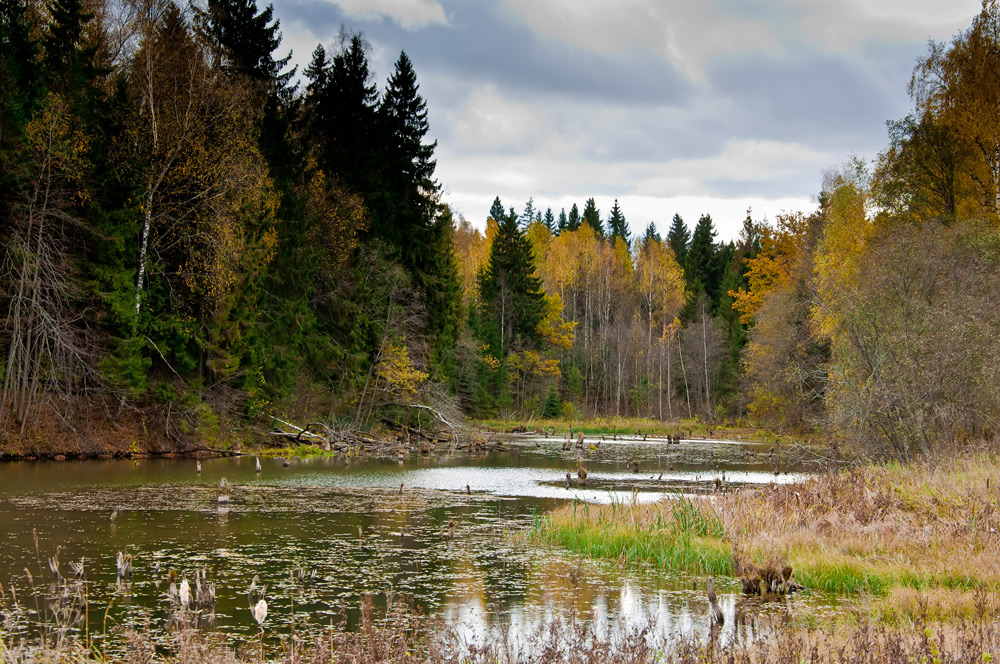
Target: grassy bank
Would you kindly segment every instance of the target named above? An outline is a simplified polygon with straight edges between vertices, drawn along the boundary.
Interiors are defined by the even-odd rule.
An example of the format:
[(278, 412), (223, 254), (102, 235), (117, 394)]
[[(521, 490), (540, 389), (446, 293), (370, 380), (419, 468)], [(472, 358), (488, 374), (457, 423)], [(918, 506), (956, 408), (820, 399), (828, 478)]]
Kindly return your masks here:
[(741, 560), (761, 564), (773, 559), (793, 566), (798, 581), (808, 587), (843, 594), (870, 594), (883, 599), (877, 610), (886, 614), (910, 614), (931, 607), (943, 614), (967, 614), (975, 610), (977, 592), (993, 602), (1000, 588), (1000, 515), (997, 505), (1000, 462), (994, 455), (978, 455), (936, 464), (870, 465), (821, 475), (799, 484), (742, 490), (717, 496), (644, 505), (566, 506), (548, 515), (534, 533), (539, 539), (588, 555), (644, 563), (697, 574), (734, 575)]

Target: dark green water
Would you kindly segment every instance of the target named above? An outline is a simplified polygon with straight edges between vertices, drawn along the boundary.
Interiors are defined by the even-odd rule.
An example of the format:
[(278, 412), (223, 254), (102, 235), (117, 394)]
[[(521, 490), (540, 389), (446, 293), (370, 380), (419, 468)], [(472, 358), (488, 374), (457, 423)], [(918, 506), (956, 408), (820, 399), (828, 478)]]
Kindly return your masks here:
[[(692, 590), (692, 579), (639, 570), (625, 571), (607, 563), (583, 562), (566, 553), (530, 546), (517, 533), (531, 528), (534, 518), (567, 500), (608, 501), (651, 501), (682, 492), (706, 491), (725, 468), (730, 484), (788, 481), (808, 468), (787, 449), (779, 453), (783, 474), (776, 478), (765, 445), (749, 446), (736, 442), (689, 442), (670, 446), (657, 442), (606, 440), (595, 450), (563, 452), (559, 439), (514, 440), (507, 451), (478, 455), (440, 453), (397, 460), (331, 458), (293, 461), (262, 459), (263, 472), (257, 475), (253, 458), (203, 460), (199, 475), (193, 459), (65, 462), (17, 462), (0, 465), (0, 580), (7, 631), (27, 633), (59, 622), (51, 612), (65, 586), (54, 582), (47, 560), (59, 550), (60, 572), (70, 578), (69, 560), (83, 561), (87, 582), (73, 588), (87, 594), (89, 610), (74, 629), (87, 629), (97, 639), (117, 625), (166, 625), (170, 614), (165, 596), (168, 569), (191, 578), (202, 567), (217, 588), (218, 602), (199, 620), (238, 639), (257, 635), (246, 594), (255, 575), (268, 586), (266, 632), (273, 635), (331, 622), (344, 611), (353, 622), (361, 596), (371, 594), (379, 606), (392, 597), (411, 597), (418, 608), (479, 635), (501, 627), (527, 630), (555, 616), (590, 620), (609, 629), (619, 622), (652, 626), (663, 634), (704, 630), (708, 619), (704, 590)], [(585, 460), (589, 472), (588, 487), (566, 489), (564, 476)], [(118, 550), (133, 555), (134, 574), (123, 582), (116, 578), (115, 557)], [(233, 488), (228, 510), (217, 505), (216, 488), (223, 477)], [(300, 582), (292, 573), (300, 569), (317, 573), (312, 583)], [(730, 593), (722, 598), (723, 609), (733, 614), (738, 598)]]

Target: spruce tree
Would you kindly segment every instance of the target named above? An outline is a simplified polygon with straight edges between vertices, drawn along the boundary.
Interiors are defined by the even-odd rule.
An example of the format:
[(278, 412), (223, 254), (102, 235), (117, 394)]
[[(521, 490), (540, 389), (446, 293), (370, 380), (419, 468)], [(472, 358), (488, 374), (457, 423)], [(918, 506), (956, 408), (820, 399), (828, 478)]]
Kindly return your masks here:
[(608, 231), (611, 238), (620, 237), (628, 244), (631, 242), (631, 234), (624, 216), (616, 198), (608, 220)]
[[(485, 341), (499, 358), (503, 358), (512, 348), (517, 341), (532, 344), (538, 340), (537, 326), (543, 317), (544, 299), (541, 282), (535, 273), (532, 247), (518, 223), (518, 216), (514, 214), (504, 215), (492, 244), (488, 263), (479, 283)], [(491, 216), (503, 208), (498, 197), (494, 202)]]
[(582, 222), (579, 209), (576, 203), (574, 203), (570, 210), (567, 221), (566, 230), (573, 231), (578, 230)]
[(600, 217), (600, 212), (597, 208), (594, 198), (589, 198), (586, 202), (582, 217), (582, 222), (591, 226), (599, 236), (604, 236), (604, 231), (603, 224)]
[(673, 251), (679, 264), (683, 266), (686, 260), (690, 235), (688, 228), (680, 215), (675, 213), (673, 217), (671, 226), (668, 232), (667, 239), (668, 243)]
[(547, 208), (543, 218), (542, 222), (546, 227), (553, 235), (557, 233), (557, 229), (554, 216), (551, 208)]
[(655, 223), (651, 221), (644, 232), (642, 240), (642, 246), (645, 247), (649, 242), (654, 240), (658, 243), (662, 242), (662, 238), (658, 232)]
[(451, 259), (453, 251), (451, 212), (443, 212), (437, 201), (438, 184), (433, 177), (436, 163), (432, 156), (437, 142), (424, 142), (429, 129), (425, 100), (420, 95), (415, 70), (405, 51), (400, 53), (388, 82), (379, 113), (383, 155), (380, 165), (381, 177), (377, 185), (378, 195), (371, 197), (372, 232), (385, 240), (398, 251), (403, 263), (412, 273), (422, 293), (427, 313), (427, 331), (435, 356), (442, 357), (453, 345), (457, 335), (460, 293), (457, 269)]
[(0, 197), (1, 205), (10, 200), (13, 174), (18, 169), (15, 155), (20, 144), (21, 130), (28, 121), (35, 101), (41, 93), (37, 62), (38, 44), (32, 37), (32, 31), (27, 14), (27, 4), (22, 0), (0, 0), (0, 83)]
[(558, 234), (568, 230), (568, 220), (565, 208), (562, 208), (559, 215), (557, 224), (557, 228), (556, 233)]
[(328, 81), (321, 105), (324, 112), (317, 120), (325, 132), (324, 159), (320, 162), (326, 171), (336, 174), (353, 190), (367, 196), (373, 192), (378, 179), (377, 170), (380, 159), (373, 147), (379, 144), (377, 110), (379, 94), (369, 68), (367, 53), (367, 43), (359, 33), (351, 36), (343, 51), (333, 57)]
[(498, 196), (497, 196), (491, 206), (489, 216), (491, 218), (499, 225), (503, 223), (506, 219), (506, 213)]
[(711, 216), (706, 214), (701, 216), (695, 228), (685, 260), (685, 276), (690, 289), (694, 293), (699, 287), (704, 290), (713, 308), (718, 303), (719, 289), (721, 278), (717, 258), (718, 248), (714, 242), (716, 234)]
[(208, 0), (208, 15), (210, 32), (215, 41), (226, 50), (225, 67), (229, 72), (246, 76), (252, 80), (276, 84), (279, 88), (283, 87), (294, 74), (294, 70), (281, 74), (281, 70), (290, 62), (291, 53), (284, 58), (276, 60), (271, 56), (281, 43), (280, 21), (274, 20), (273, 5), (268, 5), (263, 11), (257, 12), (256, 0)]

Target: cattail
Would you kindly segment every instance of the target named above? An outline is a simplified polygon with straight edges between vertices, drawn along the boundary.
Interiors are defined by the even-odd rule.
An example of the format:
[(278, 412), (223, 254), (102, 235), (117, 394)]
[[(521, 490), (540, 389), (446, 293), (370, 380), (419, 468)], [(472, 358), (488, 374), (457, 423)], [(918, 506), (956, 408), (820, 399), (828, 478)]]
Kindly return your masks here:
[(266, 600), (260, 599), (250, 610), (256, 622), (262, 627), (267, 615), (267, 605)]

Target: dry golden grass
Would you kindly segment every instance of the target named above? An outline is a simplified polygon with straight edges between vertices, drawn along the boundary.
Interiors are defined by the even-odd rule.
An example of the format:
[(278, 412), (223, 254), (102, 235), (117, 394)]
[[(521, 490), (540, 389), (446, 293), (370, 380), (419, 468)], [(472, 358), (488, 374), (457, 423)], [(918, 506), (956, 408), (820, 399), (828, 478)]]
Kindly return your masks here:
[[(798, 581), (809, 587), (840, 593), (868, 593), (912, 608), (878, 609), (883, 613), (912, 614), (920, 605), (913, 595), (890, 595), (899, 589), (956, 591), (967, 595), (939, 592), (920, 595), (933, 613), (967, 615), (972, 592), (986, 593), (988, 601), (997, 601), (1000, 584), (1000, 510), (997, 505), (1000, 462), (992, 455), (981, 454), (943, 462), (859, 466), (841, 472), (825, 473), (798, 484), (771, 486), (692, 500), (705, 522), (719, 522), (723, 535), (696, 541), (701, 551), (713, 552), (723, 543), (757, 564), (776, 559), (792, 564)], [(673, 500), (649, 505), (590, 506), (585, 514), (569, 505), (550, 514), (540, 536), (585, 552), (603, 551), (606, 557), (623, 557), (657, 563), (663, 537), (677, 512)], [(676, 566), (695, 573), (720, 572), (717, 556), (689, 557), (691, 564)], [(622, 546), (625, 534), (644, 545)], [(607, 548), (605, 540), (617, 543)]]

